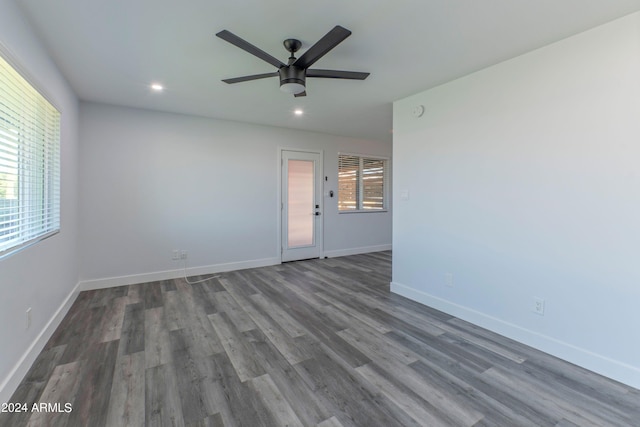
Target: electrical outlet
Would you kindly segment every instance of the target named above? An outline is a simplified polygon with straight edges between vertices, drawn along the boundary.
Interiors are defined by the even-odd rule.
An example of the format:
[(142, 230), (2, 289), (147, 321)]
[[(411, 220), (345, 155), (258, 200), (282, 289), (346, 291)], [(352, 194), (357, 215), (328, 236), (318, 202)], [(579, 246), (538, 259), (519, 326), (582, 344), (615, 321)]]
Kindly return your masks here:
[(447, 287), (453, 287), (453, 274), (451, 273), (446, 273), (445, 276), (445, 283)]
[(32, 309), (30, 306), (26, 311), (26, 318), (25, 329), (29, 329), (31, 327), (32, 319)]
[(175, 248), (172, 252), (172, 260), (179, 260), (180, 258), (180, 251), (176, 249)]
[(188, 251), (186, 250), (181, 250), (180, 253), (180, 259), (184, 259), (183, 260), (188, 258)]
[(545, 300), (541, 298), (535, 297), (534, 298), (534, 302), (533, 309), (534, 313), (541, 315), (544, 315), (545, 305)]

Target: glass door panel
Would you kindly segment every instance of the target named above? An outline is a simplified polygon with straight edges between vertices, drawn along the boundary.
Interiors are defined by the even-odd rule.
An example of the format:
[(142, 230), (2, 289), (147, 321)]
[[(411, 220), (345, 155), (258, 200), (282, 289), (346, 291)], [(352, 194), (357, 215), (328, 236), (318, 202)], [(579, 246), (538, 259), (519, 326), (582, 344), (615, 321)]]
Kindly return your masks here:
[(307, 160), (298, 160), (288, 159), (288, 181), (287, 210), (288, 216), (287, 220), (288, 228), (288, 248), (293, 248), (314, 245), (314, 162)]

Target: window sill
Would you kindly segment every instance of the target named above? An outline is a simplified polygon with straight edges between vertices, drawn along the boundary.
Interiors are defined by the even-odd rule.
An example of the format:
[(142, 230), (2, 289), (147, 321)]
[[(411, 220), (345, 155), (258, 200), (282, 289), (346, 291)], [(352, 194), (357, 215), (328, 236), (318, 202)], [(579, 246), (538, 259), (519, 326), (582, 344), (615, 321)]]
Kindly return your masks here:
[(56, 235), (60, 232), (60, 228), (52, 231), (15, 246), (11, 247), (0, 253), (0, 260), (5, 259), (26, 249), (44, 240)]
[(338, 214), (349, 214), (368, 213), (387, 213), (389, 209), (372, 210), (366, 209), (368, 210), (356, 210), (342, 211), (338, 211)]

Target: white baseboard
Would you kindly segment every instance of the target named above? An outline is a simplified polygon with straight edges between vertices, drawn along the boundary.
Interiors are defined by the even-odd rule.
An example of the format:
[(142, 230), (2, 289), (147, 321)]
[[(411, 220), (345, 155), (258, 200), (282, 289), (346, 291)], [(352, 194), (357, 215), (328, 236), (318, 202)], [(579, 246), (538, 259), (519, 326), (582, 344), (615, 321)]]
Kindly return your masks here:
[(338, 250), (328, 251), (323, 252), (324, 256), (329, 258), (361, 254), (374, 252), (387, 251), (392, 249), (392, 244), (386, 244), (384, 245), (380, 245), (354, 248)]
[[(177, 269), (155, 272), (113, 277), (86, 280), (80, 281), (80, 290), (82, 291), (129, 285), (133, 284), (150, 282), (180, 278), (185, 276), (185, 268), (177, 268)], [(195, 267), (187, 267), (186, 274), (188, 277), (200, 275), (205, 275), (244, 269), (261, 267), (280, 264), (280, 258), (267, 258), (263, 259)]]
[[(185, 273), (184, 268), (176, 268), (176, 269), (147, 273), (83, 280), (80, 283), (80, 291), (90, 290), (121, 286), (125, 286), (133, 284), (167, 280), (184, 277)], [(261, 259), (196, 267), (187, 267), (186, 272), (187, 276), (191, 276), (213, 274), (222, 272), (239, 270), (281, 264), (280, 258), (265, 258)], [(323, 256), (332, 258), (336, 257), (391, 250), (393, 245), (388, 244), (386, 245), (380, 245), (330, 251), (324, 251)]]
[(451, 302), (397, 282), (391, 282), (390, 288), (392, 292), (472, 323), (524, 344), (528, 345), (549, 354), (640, 390), (640, 367), (632, 366), (627, 364), (573, 345), (519, 326), (466, 307)]
[(46, 344), (66, 315), (80, 292), (80, 283), (78, 282), (68, 295), (54, 314), (8, 375), (0, 384), (0, 402), (10, 402), (11, 397), (27, 373)]

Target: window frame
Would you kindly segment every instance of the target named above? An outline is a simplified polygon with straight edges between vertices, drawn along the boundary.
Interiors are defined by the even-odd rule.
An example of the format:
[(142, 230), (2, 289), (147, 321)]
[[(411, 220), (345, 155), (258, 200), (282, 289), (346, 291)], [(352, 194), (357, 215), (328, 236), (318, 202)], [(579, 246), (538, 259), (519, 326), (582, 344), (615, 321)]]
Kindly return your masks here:
[[(380, 213), (389, 211), (389, 185), (390, 163), (390, 158), (385, 156), (369, 155), (346, 152), (338, 152), (338, 157), (337, 198), (338, 214), (368, 213)], [(383, 161), (383, 178), (382, 183), (383, 187), (382, 196), (382, 208), (376, 209), (362, 207), (365, 199), (364, 194), (363, 164), (365, 160)], [(357, 184), (356, 193), (358, 196), (355, 209), (341, 209), (340, 188), (340, 165), (342, 156), (358, 158), (359, 162), (357, 177)]]
[[(27, 84), (18, 92), (18, 96), (37, 97), (29, 106), (21, 105), (18, 113), (19, 119), (14, 119), (12, 123), (6, 125), (5, 130), (15, 126), (16, 135), (24, 134), (25, 125), (22, 120), (32, 120), (39, 125), (44, 125), (43, 129), (39, 130), (41, 138), (21, 138), (27, 141), (25, 145), (17, 146), (20, 137), (16, 136), (16, 173), (4, 172), (14, 177), (17, 182), (16, 186), (18, 213), (18, 219), (11, 222), (18, 222), (17, 238), (0, 240), (0, 260), (12, 255), (59, 233), (61, 229), (61, 190), (62, 114), (59, 108), (46, 91), (21, 64), (11, 52), (0, 41), (0, 57), (22, 81), (16, 83), (16, 87), (22, 84)], [(38, 149), (38, 154), (30, 154), (22, 158), (25, 149)], [(29, 219), (29, 215), (35, 213), (41, 215), (41, 219), (34, 221)], [(11, 169), (11, 165), (6, 164), (7, 156), (11, 157), (10, 151), (5, 151), (5, 169)], [(30, 179), (42, 180), (35, 186), (31, 182), (31, 189), (27, 189)], [(0, 233), (17, 226), (5, 224)], [(39, 116), (46, 110), (47, 118), (42, 121)], [(28, 201), (20, 202), (30, 190)], [(4, 149), (9, 146), (8, 140), (5, 136)], [(24, 113), (29, 107), (33, 109), (29, 115)], [(41, 162), (35, 166), (33, 164), (34, 158)], [(15, 125), (16, 121), (20, 121), (20, 126)], [(10, 123), (4, 114), (5, 122)], [(10, 108), (7, 102), (5, 109)], [(53, 123), (53, 131), (49, 128)], [(9, 79), (14, 77), (7, 75)], [(36, 206), (36, 210), (31, 209)]]

